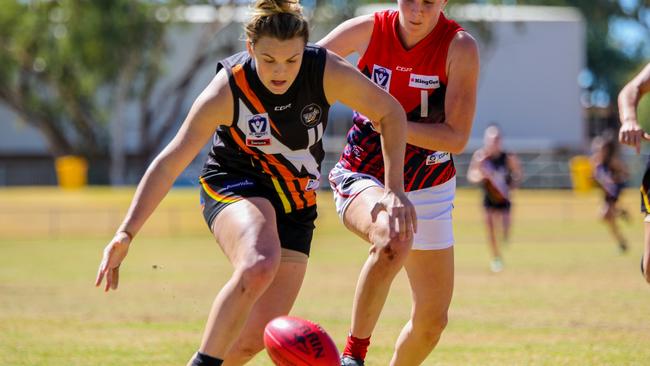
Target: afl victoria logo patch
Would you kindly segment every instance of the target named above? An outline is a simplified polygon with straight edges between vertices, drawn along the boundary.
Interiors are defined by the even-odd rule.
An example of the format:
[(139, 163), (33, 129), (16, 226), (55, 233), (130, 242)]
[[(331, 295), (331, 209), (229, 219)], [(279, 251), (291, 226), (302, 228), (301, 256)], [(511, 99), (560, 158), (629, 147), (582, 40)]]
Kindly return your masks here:
[(320, 122), (322, 114), (322, 108), (317, 104), (313, 103), (304, 107), (301, 112), (301, 120), (304, 125), (310, 128), (316, 126)]
[(388, 68), (375, 64), (373, 66), (372, 77), (372, 81), (383, 89), (387, 91), (390, 89), (390, 82), (392, 71)]
[(269, 122), (267, 114), (259, 114), (257, 115), (249, 116), (247, 119), (247, 125), (248, 129), (246, 139), (246, 146), (267, 146), (271, 144)]

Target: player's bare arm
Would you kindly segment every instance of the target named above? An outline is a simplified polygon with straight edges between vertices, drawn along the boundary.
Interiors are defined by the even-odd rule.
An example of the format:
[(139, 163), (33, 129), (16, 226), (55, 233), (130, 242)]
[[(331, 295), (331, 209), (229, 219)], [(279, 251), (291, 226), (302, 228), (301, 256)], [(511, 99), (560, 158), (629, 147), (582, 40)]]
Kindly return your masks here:
[(457, 154), (463, 151), (468, 141), (475, 112), (477, 87), (479, 70), (479, 56), (478, 49), (475, 39), (466, 32), (459, 32), (450, 45), (447, 61), (448, 84), (445, 99), (445, 123), (430, 124), (409, 122), (408, 127), (407, 142), (413, 145), (433, 150), (446, 151)]
[(469, 182), (476, 184), (480, 182), (484, 179), (484, 176), (480, 169), (480, 165), (484, 158), (483, 152), (479, 149), (473, 153), (468, 169), (467, 174), (467, 178)]
[(119, 279), (119, 267), (128, 252), (130, 242), (171, 188), (175, 180), (196, 156), (214, 132), (218, 124), (231, 124), (233, 112), (233, 97), (229, 87), (226, 72), (221, 70), (195, 101), (188, 115), (176, 135), (172, 140), (151, 163), (140, 182), (137, 188), (126, 217), (114, 237), (105, 248), (96, 279), (95, 285), (99, 286), (105, 276), (106, 280), (105, 291), (117, 288)]
[(642, 71), (623, 88), (619, 94), (618, 99), (619, 115), (621, 123), (621, 127), (619, 133), (619, 141), (624, 144), (634, 147), (637, 153), (640, 153), (640, 144), (643, 139), (650, 140), (650, 135), (644, 132), (640, 126), (637, 117), (637, 107), (640, 100), (643, 95), (650, 91), (650, 63), (648, 63)]
[(390, 215), (395, 217), (399, 221), (400, 235), (410, 236), (412, 232), (417, 230), (415, 209), (404, 194), (403, 173), (405, 149), (406, 123), (406, 114), (397, 100), (372, 82), (341, 57), (328, 51), (328, 57), (325, 69), (324, 86), (327, 99), (331, 103), (338, 101), (367, 116), (378, 124), (382, 131), (381, 143), (384, 157), (385, 171), (386, 202), (382, 203)]
[(507, 154), (507, 161), (508, 167), (511, 172), (512, 176), (512, 185), (517, 188), (522, 181), (523, 179), (523, 171), (520, 160), (517, 155), (513, 154)]
[(342, 57), (346, 57), (355, 52), (362, 56), (365, 53), (372, 34), (374, 23), (374, 14), (356, 17), (348, 20), (339, 25), (326, 36), (317, 43), (319, 45), (337, 54)]

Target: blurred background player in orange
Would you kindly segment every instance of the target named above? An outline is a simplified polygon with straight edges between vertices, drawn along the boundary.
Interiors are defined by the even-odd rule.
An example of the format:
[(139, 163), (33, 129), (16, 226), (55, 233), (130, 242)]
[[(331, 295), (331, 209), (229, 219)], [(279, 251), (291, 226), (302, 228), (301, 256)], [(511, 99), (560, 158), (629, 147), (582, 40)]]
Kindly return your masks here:
[(467, 175), (468, 181), (480, 185), (483, 191), (483, 203), (488, 240), (492, 258), (490, 267), (493, 272), (499, 272), (503, 270), (503, 262), (500, 245), (501, 240), (505, 243), (509, 241), (511, 222), (512, 191), (520, 184), (523, 178), (523, 173), (519, 159), (514, 153), (504, 151), (502, 145), (502, 134), (500, 128), (495, 124), (490, 124), (484, 132), (484, 146), (475, 152), (472, 156)]
[(195, 157), (212, 136), (212, 145), (201, 175), (201, 199), (204, 217), (216, 240), (234, 268), (231, 278), (221, 289), (213, 302), (200, 348), (188, 365), (198, 366), (243, 365), (263, 348), (263, 328), (274, 317), (289, 313), (301, 286), (306, 270), (316, 215), (316, 195), (324, 153), (321, 139), (326, 126), (329, 106), (337, 100), (372, 117), (384, 132), (382, 139), (386, 186), (382, 190), (379, 210), (387, 210), (384, 230), (387, 237), (398, 236), (403, 240), (410, 238), (415, 211), (404, 193), (403, 178), (406, 126), (406, 115), (397, 101), (366, 78), (343, 59), (318, 46), (307, 46), (309, 27), (301, 12), (301, 6), (295, 0), (257, 0), (251, 19), (246, 25), (246, 50), (219, 62), (216, 75), (196, 100), (177, 134), (151, 164), (139, 184), (126, 217), (105, 249), (96, 280), (97, 287), (106, 279), (105, 291), (118, 288), (120, 266), (134, 237), (172, 186), (178, 176)]
[[(648, 63), (639, 74), (634, 77), (621, 91), (618, 97), (618, 103), (621, 126), (619, 133), (619, 141), (624, 144), (634, 147), (638, 155), (640, 152), (641, 141), (650, 139), (650, 136), (641, 127), (637, 118), (637, 109), (639, 102), (644, 94), (650, 92), (650, 63)], [(647, 282), (650, 283), (650, 201), (649, 193), (650, 189), (650, 158), (647, 163), (641, 187), (641, 210), (645, 214), (644, 225), (645, 229), (644, 244), (644, 252), (641, 262), (641, 270)]]
[(408, 116), (407, 140), (404, 178), (407, 194), (417, 210), (417, 232), (412, 240), (392, 240), (384, 234), (381, 223), (387, 218), (382, 214), (377, 216), (375, 208), (383, 193), (380, 132), (372, 119), (359, 113), (353, 115), (354, 124), (348, 133), (348, 142), (339, 161), (329, 175), (338, 212), (347, 228), (371, 244), (371, 250), (358, 279), (352, 311), (351, 329), (342, 358), (342, 365), (363, 365), (371, 335), (376, 325), (395, 275), (405, 266), (411, 289), (413, 302), (411, 317), (399, 335), (390, 365), (420, 365), (437, 344), (447, 323), (447, 314), (453, 291), (454, 269), (452, 211), (456, 188), (456, 171), (452, 156), (463, 151), (468, 140), (475, 112), (479, 59), (476, 41), (455, 22), (446, 18), (443, 12), (447, 0), (397, 0), (398, 11), (385, 10), (347, 20), (318, 43), (344, 57), (356, 52), (360, 58), (357, 66), (366, 76), (398, 99)]
[(629, 219), (627, 211), (619, 207), (619, 197), (625, 187), (626, 187), (629, 176), (628, 170), (620, 155), (618, 143), (616, 136), (607, 130), (602, 136), (597, 136), (592, 142), (592, 152), (591, 161), (593, 169), (593, 177), (604, 193), (604, 200), (600, 215), (602, 220), (606, 223), (617, 243), (620, 252), (623, 253), (628, 249), (627, 242), (622, 233), (617, 220), (618, 218)]

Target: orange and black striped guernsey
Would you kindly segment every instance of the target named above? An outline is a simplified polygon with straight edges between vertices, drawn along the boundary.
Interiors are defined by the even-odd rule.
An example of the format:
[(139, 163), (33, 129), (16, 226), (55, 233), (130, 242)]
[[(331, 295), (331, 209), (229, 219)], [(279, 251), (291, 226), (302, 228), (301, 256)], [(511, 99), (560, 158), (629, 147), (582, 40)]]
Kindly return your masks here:
[[(274, 195), (271, 200), (278, 210), (289, 213), (316, 205), (316, 190), (319, 186), (321, 165), (324, 155), (322, 137), (327, 124), (329, 106), (323, 88), (323, 77), (326, 59), (326, 51), (320, 47), (308, 45), (305, 49), (300, 70), (296, 79), (285, 94), (279, 95), (271, 93), (258, 78), (254, 61), (246, 52), (239, 53), (219, 62), (216, 70), (226, 69), (234, 99), (233, 123), (230, 127), (220, 126), (214, 134), (212, 146), (202, 172), (201, 182), (205, 190), (213, 176), (228, 174), (247, 177), (264, 191)], [(222, 197), (216, 191), (213, 200), (237, 200), (237, 197)]]

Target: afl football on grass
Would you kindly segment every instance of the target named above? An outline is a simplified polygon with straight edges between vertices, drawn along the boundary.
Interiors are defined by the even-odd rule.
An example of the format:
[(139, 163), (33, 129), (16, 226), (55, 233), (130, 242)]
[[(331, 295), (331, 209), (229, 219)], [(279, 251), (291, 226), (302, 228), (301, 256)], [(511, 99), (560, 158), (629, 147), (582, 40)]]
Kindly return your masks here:
[(334, 342), (321, 326), (310, 321), (298, 317), (288, 316), (281, 316), (274, 319), (266, 325), (264, 332), (264, 342), (267, 352), (274, 363), (279, 366), (336, 366), (340, 365), (339, 353)]

